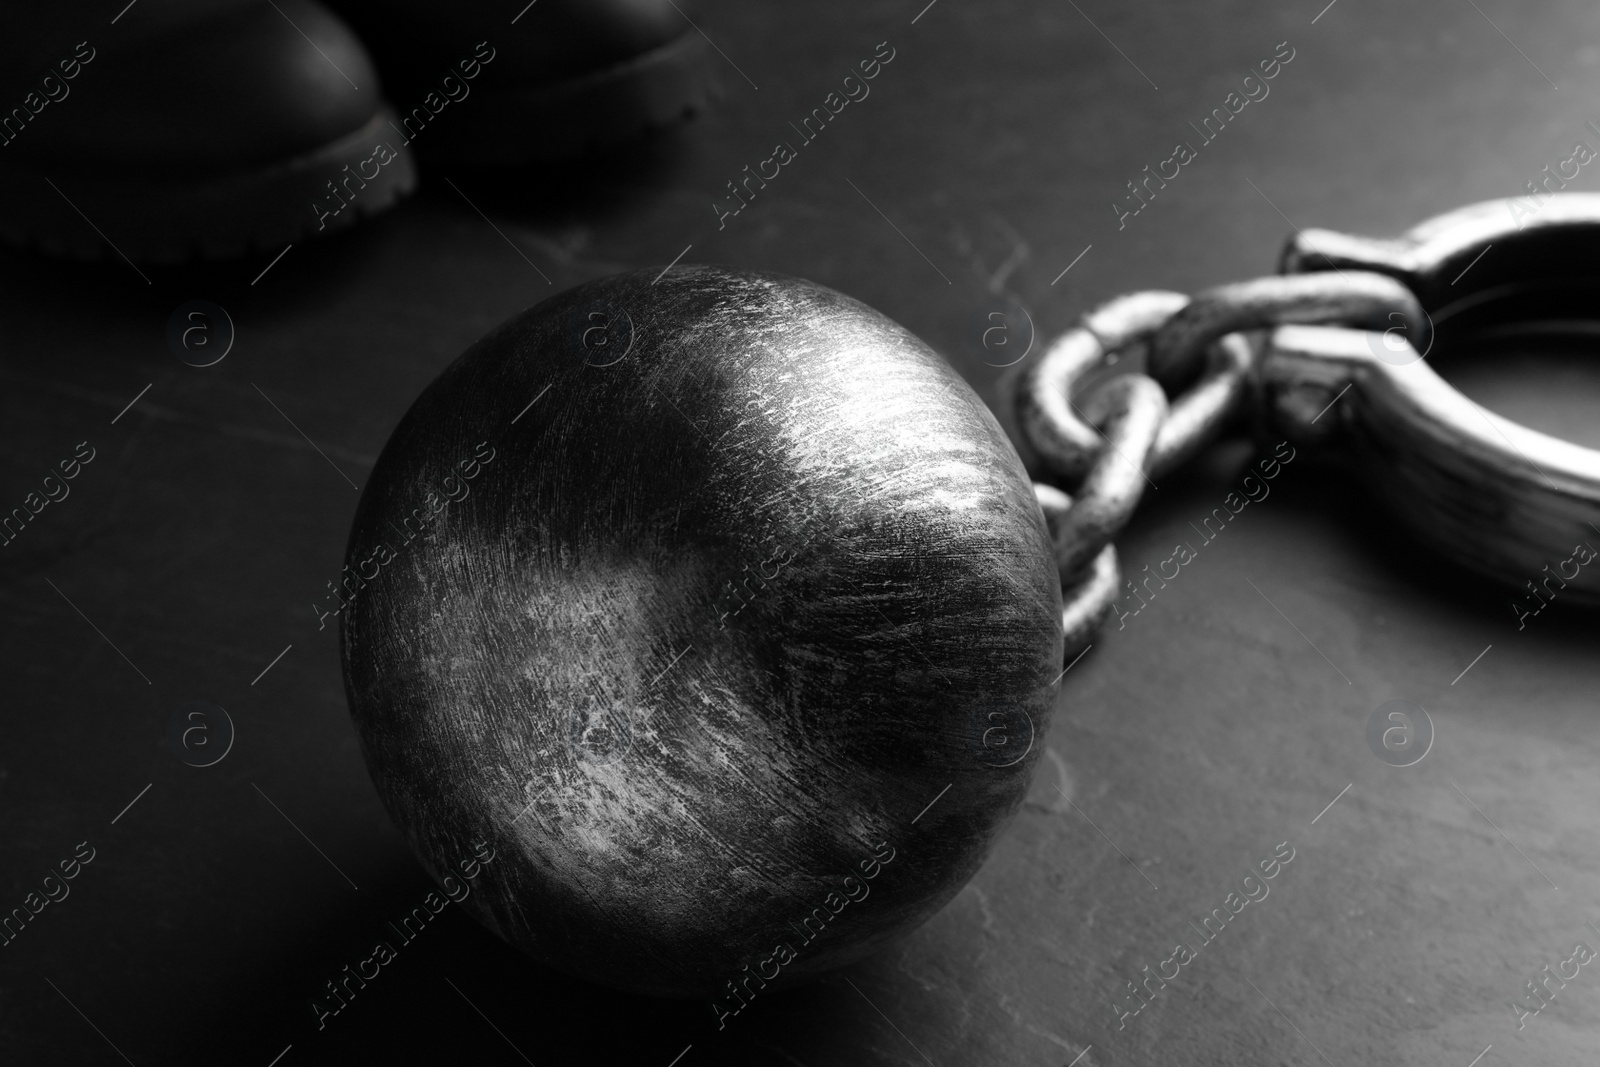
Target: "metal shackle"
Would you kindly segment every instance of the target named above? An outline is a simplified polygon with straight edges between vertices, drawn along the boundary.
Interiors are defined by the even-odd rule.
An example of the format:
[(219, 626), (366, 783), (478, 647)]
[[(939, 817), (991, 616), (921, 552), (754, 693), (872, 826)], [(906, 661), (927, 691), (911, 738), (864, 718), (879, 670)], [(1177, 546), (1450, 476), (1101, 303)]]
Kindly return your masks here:
[[(1297, 446), (1338, 445), (1366, 473), (1377, 494), (1419, 541), (1466, 568), (1518, 590), (1600, 605), (1600, 567), (1582, 568), (1600, 542), (1600, 451), (1562, 441), (1486, 411), (1443, 380), (1426, 362), (1443, 336), (1446, 348), (1483, 329), (1536, 320), (1595, 318), (1594, 290), (1600, 279), (1586, 276), (1586, 258), (1600, 247), (1600, 194), (1555, 194), (1531, 222), (1518, 223), (1502, 200), (1472, 205), (1426, 221), (1399, 238), (1373, 239), (1314, 229), (1299, 233), (1285, 246), (1279, 275), (1223, 285), (1189, 297), (1166, 291), (1133, 292), (1102, 304), (1048, 347), (1040, 359), (1002, 379), (1002, 418), (1033, 478), (1054, 539), (1064, 587), (1068, 656), (1083, 648), (1120, 593), (1121, 580), (1110, 541), (1133, 515), (1146, 481), (1112, 469), (1138, 463), (1144, 476), (1159, 476), (1187, 462), (1251, 406), (1255, 427), (1279, 433)], [(1078, 394), (1080, 380), (1131, 352), (1143, 352), (1146, 372), (1119, 375)], [(1247, 331), (1266, 331), (1255, 352), (1246, 340)]]

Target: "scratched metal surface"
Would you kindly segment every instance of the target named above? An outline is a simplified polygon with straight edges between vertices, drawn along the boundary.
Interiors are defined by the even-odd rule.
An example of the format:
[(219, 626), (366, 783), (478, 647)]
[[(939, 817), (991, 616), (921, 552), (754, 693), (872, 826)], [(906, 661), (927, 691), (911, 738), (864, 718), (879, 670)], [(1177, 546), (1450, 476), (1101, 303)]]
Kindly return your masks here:
[[(1399, 1064), (1590, 1063), (1600, 1040), (1600, 973), (1575, 961), (1574, 943), (1600, 944), (1595, 653), (1592, 620), (1557, 601), (1519, 628), (1502, 595), (1410, 544), (1373, 501), (1366, 480), (1300, 455), (1211, 542), (1191, 529), (1239, 484), (1252, 457), (1233, 444), (1160, 481), (1119, 548), (1136, 574), (1193, 542), (1194, 559), (1068, 673), (1029, 799), (979, 875), (927, 924), (874, 957), (805, 988), (761, 998), (720, 1032), (707, 1006), (620, 994), (540, 970), (448, 905), (409, 941), (387, 932), (434, 890), (379, 805), (346, 711), (333, 628), (319, 629), (314, 608), (339, 572), (357, 494), (389, 432), (423, 386), (482, 332), (562, 286), (677, 256), (806, 276), (877, 306), (942, 352), (985, 394), (1028, 330), (1058, 331), (1094, 301), (1134, 287), (1194, 288), (1267, 270), (1291, 225), (1388, 234), (1449, 206), (1515, 193), (1586, 140), (1600, 74), (1599, 16), (1584, 4), (1253, 5), (968, 3), (919, 4), (705, 5), (703, 24), (730, 59), (725, 102), (673, 140), (522, 179), (431, 171), (422, 198), (349, 239), (293, 249), (252, 287), (267, 258), (203, 270), (134, 272), (0, 257), (0, 486), (13, 507), (86, 440), (95, 456), (0, 556), (6, 690), (0, 776), (0, 907), (19, 907), (49, 872), (86, 854), (69, 886), (0, 951), (0, 1047), (14, 1063), (342, 1063), (380, 1060), (829, 1064)], [(1464, 369), (1468, 393), (1513, 417), (1581, 439), (1596, 425), (1592, 369), (1521, 350)], [(866, 99), (851, 103), (720, 231), (713, 201), (884, 40), (895, 50)], [(1295, 58), (1121, 230), (1114, 204), (1146, 164), (1156, 166), (1284, 40)], [(1161, 969), (1199, 924), (1284, 844), (1295, 851), (1265, 886), (1133, 1017), (1124, 982)], [(228, 359), (203, 371), (178, 363), (163, 340), (170, 311), (197, 296), (225, 305), (239, 330)], [(1372, 710), (1396, 698), (1427, 708), (1437, 736), (1422, 762), (1402, 769), (1379, 762), (1364, 738)], [(237, 731), (226, 759), (202, 769), (175, 760), (164, 739), (176, 712), (195, 699), (225, 706)], [(308, 1002), (390, 939), (394, 957), (319, 1031)], [(1554, 1000), (1517, 1025), (1536, 976)], [(448, 176), (496, 221), (504, 240), (441, 179)]]
[[(1031, 735), (1047, 729), (1062, 665), (1061, 586), (1035, 495), (997, 420), (936, 353), (869, 307), (811, 283), (770, 275), (682, 265), (666, 276), (639, 270), (572, 289), (494, 331), (425, 392), (389, 441), (367, 484), (351, 537), (351, 569), (372, 576), (339, 611), (350, 709), (386, 810), (434, 870), (451, 872), (467, 841), (488, 841), (499, 856), (463, 906), (509, 941), (557, 969), (638, 992), (730, 1002), (723, 984), (748, 967), (775, 990), (853, 962), (926, 921), (962, 888), (1020, 806), (1039, 758)], [(826, 900), (825, 935), (801, 942), (790, 925)], [(597, 307), (614, 341), (586, 347)], [(398, 557), (376, 571), (361, 562), (392, 541)], [(872, 868), (874, 849), (892, 857), (894, 878)], [(439, 513), (418, 509), (431, 490)]]

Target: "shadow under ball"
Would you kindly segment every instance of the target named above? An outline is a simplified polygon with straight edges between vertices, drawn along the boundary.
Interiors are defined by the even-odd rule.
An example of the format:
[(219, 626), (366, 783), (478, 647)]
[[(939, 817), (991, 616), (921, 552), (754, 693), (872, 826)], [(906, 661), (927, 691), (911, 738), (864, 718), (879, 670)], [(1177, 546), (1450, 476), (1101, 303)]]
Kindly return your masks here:
[(541, 962), (598, 983), (648, 994), (728, 998), (730, 988), (775, 988), (853, 961), (931, 917), (972, 875), (1024, 797), (1049, 721), (1062, 654), (1060, 586), (1043, 518), (1016, 452), (987, 408), (956, 372), (916, 337), (862, 303), (813, 283), (776, 275), (690, 267), (618, 275), (570, 289), (513, 318), (474, 345), (423, 392), (390, 438), (360, 499), (345, 573), (373, 575), (348, 596), (341, 620), (345, 686), (367, 765), (388, 812), (436, 878), (453, 873), (480, 840), (495, 848), (463, 905), (482, 923)]

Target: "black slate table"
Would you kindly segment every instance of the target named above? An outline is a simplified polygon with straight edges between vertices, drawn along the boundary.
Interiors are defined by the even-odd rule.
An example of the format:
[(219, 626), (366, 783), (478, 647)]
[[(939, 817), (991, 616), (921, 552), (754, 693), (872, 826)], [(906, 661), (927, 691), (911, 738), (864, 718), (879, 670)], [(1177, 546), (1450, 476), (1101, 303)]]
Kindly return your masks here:
[[(431, 889), (378, 805), (344, 707), (335, 634), (312, 609), (337, 573), (358, 490), (392, 427), (422, 386), (485, 329), (567, 285), (633, 266), (709, 261), (803, 275), (866, 300), (930, 341), (992, 400), (996, 343), (1049, 337), (1098, 300), (1132, 288), (1194, 289), (1267, 272), (1292, 226), (1389, 234), (1456, 204), (1517, 194), (1600, 120), (1600, 13), (1575, 0), (1537, 4), (1295, 0), (1277, 5), (949, 0), (788, 5), (717, 1), (697, 18), (727, 58), (723, 102), (679, 132), (591, 160), (507, 174), (426, 169), (423, 195), (353, 235), (243, 262), (186, 269), (63, 265), (9, 253), (0, 259), (0, 502), (9, 510), (86, 441), (79, 476), (0, 553), (5, 700), (0, 762), (0, 908), (19, 906), (65, 861), (77, 877), (0, 951), (0, 1059), (9, 1064), (345, 1063), (916, 1064), (1579, 1065), (1600, 1055), (1600, 969), (1584, 966), (1522, 1030), (1511, 1003), (1580, 942), (1600, 947), (1600, 732), (1593, 616), (1557, 604), (1519, 630), (1504, 594), (1410, 544), (1371, 499), (1373, 477), (1304, 456), (1120, 632), (1114, 624), (1068, 675), (1031, 797), (980, 874), (932, 922), (874, 958), (801, 990), (762, 999), (719, 1032), (706, 1005), (650, 1001), (542, 971), (449, 907), (320, 1030), (308, 1003)], [(1517, 350), (1437, 362), (1466, 392), (1515, 419), (1597, 445), (1598, 377), (1580, 354)], [(1158, 561), (1238, 483), (1251, 450), (1233, 441), (1151, 490), (1121, 549), (1131, 569)], [(735, 217), (712, 206), (882, 41), (894, 52), (864, 99), (852, 103)], [(1135, 1016), (1125, 984), (1161, 964), (1275, 850), (1294, 859)], [(170, 313), (191, 298), (225, 306), (238, 334), (226, 360), (202, 370), (177, 361), (164, 336)], [(1366, 720), (1392, 698), (1425, 706), (1437, 733), (1423, 762), (1395, 769), (1368, 750)], [(225, 707), (235, 733), (225, 759), (201, 769), (175, 759), (165, 738), (187, 701)], [(1269, 87), (1209, 143), (1190, 132), (1263, 60), (1293, 52)], [(1134, 216), (1126, 184), (1173, 154), (1175, 141), (1196, 141), (1196, 156)]]

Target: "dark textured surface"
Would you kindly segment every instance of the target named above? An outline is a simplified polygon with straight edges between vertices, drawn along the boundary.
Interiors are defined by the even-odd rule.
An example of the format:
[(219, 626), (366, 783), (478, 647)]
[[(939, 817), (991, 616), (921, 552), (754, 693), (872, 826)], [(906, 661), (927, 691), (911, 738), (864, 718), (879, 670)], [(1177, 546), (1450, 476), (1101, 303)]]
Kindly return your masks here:
[[(727, 69), (728, 99), (675, 142), (513, 179), (434, 172), (423, 196), (349, 240), (295, 247), (252, 288), (267, 258), (202, 272), (84, 270), (7, 256), (0, 312), (4, 507), (15, 506), (84, 439), (97, 456), (0, 554), (6, 727), (0, 750), (0, 888), (10, 909), (86, 839), (95, 858), (0, 954), (0, 1051), (15, 1063), (122, 1063), (94, 1026), (136, 1063), (270, 1063), (408, 1062), (524, 1063), (492, 1025), (538, 1065), (601, 1062), (704, 1064), (1040, 1064), (1165, 1064), (1403, 1064), (1504, 1064), (1589, 1065), (1600, 1038), (1600, 976), (1589, 965), (1519, 1035), (1509, 1001), (1600, 924), (1594, 621), (1556, 602), (1520, 630), (1502, 595), (1411, 545), (1366, 490), (1379, 471), (1341, 477), (1299, 457), (1119, 633), (1114, 627), (1068, 675), (1032, 793), (983, 870), (942, 912), (899, 944), (818, 984), (758, 1001), (719, 1033), (707, 1007), (621, 995), (536, 968), (450, 905), (320, 1032), (308, 1005), (433, 889), (380, 806), (346, 711), (335, 636), (312, 612), (339, 573), (358, 493), (329, 463), (362, 485), (381, 446), (426, 382), (489, 328), (568, 284), (677, 256), (805, 276), (867, 301), (945, 353), (984, 394), (1007, 356), (981, 346), (989, 315), (1023, 303), (1042, 332), (1061, 330), (1092, 302), (1133, 287), (1195, 289), (1270, 269), (1291, 224), (1390, 235), (1443, 208), (1515, 192), (1586, 139), (1600, 83), (1599, 17), (1587, 3), (1477, 4), (1561, 89), (1557, 93), (1470, 4), (1345, 1), (1286, 5), (1078, 4), (1160, 88), (1156, 90), (1070, 7), (941, 0), (910, 26), (923, 4), (710, 5), (700, 23), (758, 86)], [(1519, 419), (1577, 437), (1595, 426), (1592, 347), (1570, 360), (1513, 350), (1462, 369), (1469, 394)], [(1238, 484), (1248, 457), (1234, 445), (1162, 480), (1119, 546), (1130, 570), (1156, 566)], [(871, 87), (720, 233), (710, 201), (886, 38), (897, 51)], [(1150, 1007), (1119, 1032), (1111, 1000), (1287, 840), (1297, 856)], [(1110, 203), (1285, 38), (1297, 58), (1121, 232)], [(208, 371), (182, 366), (164, 347), (167, 315), (194, 296), (226, 305), (240, 330), (234, 352)], [(1439, 736), (1423, 763), (1401, 770), (1377, 761), (1363, 739), (1371, 710), (1399, 697), (1428, 708)], [(198, 698), (226, 706), (238, 731), (231, 754), (213, 768), (186, 767), (162, 747), (172, 712)], [(938, 266), (942, 279), (860, 195), (864, 193)], [(442, 178), (493, 216), (515, 252)], [(139, 667), (137, 674), (46, 579)], [(1597, 188), (1591, 164), (1572, 186)]]

